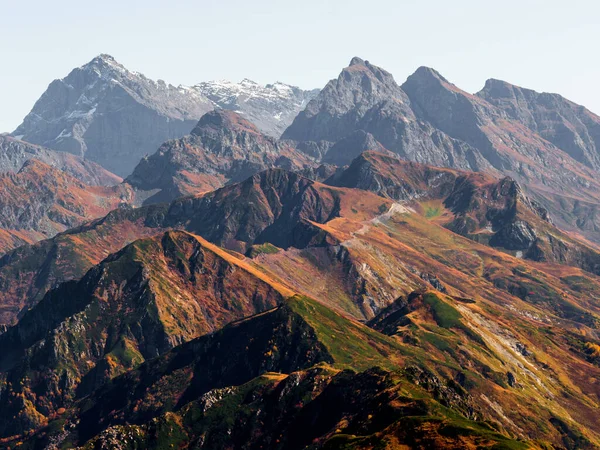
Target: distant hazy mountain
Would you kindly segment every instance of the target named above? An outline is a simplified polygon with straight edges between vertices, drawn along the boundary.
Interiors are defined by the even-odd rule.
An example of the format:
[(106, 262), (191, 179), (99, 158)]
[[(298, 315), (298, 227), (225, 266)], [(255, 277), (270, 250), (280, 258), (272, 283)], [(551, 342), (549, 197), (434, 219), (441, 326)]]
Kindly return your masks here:
[(11, 172), (18, 172), (28, 160), (34, 158), (47, 164), (53, 167), (61, 170), (89, 185), (99, 185), (110, 186), (115, 185), (121, 182), (121, 178), (110, 172), (94, 162), (72, 155), (63, 152), (59, 152), (18, 140), (7, 135), (0, 135), (0, 173)]
[(273, 84), (261, 85), (245, 78), (239, 83), (234, 83), (227, 81), (216, 81), (201, 83), (195, 87), (218, 107), (234, 111), (242, 115), (253, 123), (264, 133), (273, 137), (279, 138), (283, 132), (291, 123), (298, 113), (305, 108), (309, 101), (319, 93), (318, 89), (307, 91), (279, 82)]
[(75, 178), (66, 172), (51, 166), (32, 157), (26, 161), (17, 173), (8, 172), (0, 174), (0, 254), (25, 243), (30, 243), (49, 237), (85, 222), (105, 215), (112, 210), (133, 203), (135, 191), (128, 185), (123, 183), (112, 186), (91, 186)]
[(203, 114), (217, 107), (237, 111), (255, 122), (265, 133), (278, 137), (296, 115), (317, 92), (305, 91), (280, 83), (264, 86), (245, 80), (238, 84), (227, 82), (211, 82), (192, 87), (170, 85), (162, 81), (151, 80), (139, 73), (128, 70), (111, 56), (103, 54), (73, 71), (65, 78), (53, 81), (18, 128), (13, 132), (14, 136), (32, 143), (75, 154), (97, 162), (109, 170), (121, 176), (127, 176), (144, 155), (153, 153), (165, 140), (181, 137), (189, 133)]
[(600, 117), (585, 108), (557, 94), (547, 93), (539, 93), (532, 90), (519, 87), (500, 80), (488, 79), (483, 90), (475, 94), (505, 111), (509, 118), (518, 121), (568, 153), (572, 157), (582, 163), (595, 169), (600, 169)]
[(65, 78), (53, 81), (13, 134), (27, 141), (85, 157), (122, 176), (127, 175), (143, 155), (153, 151), (165, 140), (182, 136), (190, 131), (202, 114), (212, 109), (212, 105), (202, 96), (184, 87), (176, 87), (148, 79), (141, 74), (128, 70), (108, 55), (100, 55), (87, 64), (75, 69)]
[(258, 172), (278, 166), (292, 171), (317, 166), (311, 159), (288, 144), (282, 143), (271, 137), (263, 134), (251, 123), (235, 112), (218, 109), (204, 115), (190, 135), (174, 140), (167, 141), (153, 155), (143, 158), (126, 181), (140, 191), (156, 191), (145, 203), (153, 203), (173, 200), (179, 197), (196, 194), (213, 190), (231, 182), (241, 181)]

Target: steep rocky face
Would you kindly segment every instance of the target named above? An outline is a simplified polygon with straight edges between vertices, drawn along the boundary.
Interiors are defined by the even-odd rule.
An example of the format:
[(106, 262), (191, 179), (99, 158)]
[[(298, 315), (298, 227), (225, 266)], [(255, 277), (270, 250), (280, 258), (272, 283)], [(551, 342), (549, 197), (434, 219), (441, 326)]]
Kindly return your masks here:
[(368, 213), (374, 215), (382, 201), (374, 194), (365, 193), (359, 202), (342, 190), (311, 181), (299, 175), (278, 168), (255, 175), (247, 180), (198, 197), (190, 197), (176, 200), (169, 204), (151, 205), (140, 208), (114, 210), (105, 217), (33, 245), (17, 248), (0, 258), (0, 323), (12, 323), (21, 311), (25, 311), (40, 300), (49, 289), (61, 282), (82, 277), (89, 268), (133, 241), (169, 229), (183, 229), (201, 235), (212, 242), (243, 252), (255, 243), (271, 242), (279, 246), (305, 246), (327, 238), (312, 222), (322, 223), (339, 215), (341, 210), (348, 210), (366, 199), (375, 204)]
[(266, 135), (279, 138), (285, 129), (290, 125), (297, 114), (305, 108), (308, 102), (318, 94), (318, 89), (306, 91), (297, 87), (278, 82), (271, 84), (261, 85), (245, 78), (239, 84), (227, 81), (214, 81), (200, 83), (194, 87), (213, 103), (215, 107), (237, 112), (241, 114), (260, 129)]
[(543, 205), (563, 228), (570, 230), (583, 230), (592, 239), (598, 238), (589, 222), (583, 226), (582, 212), (569, 206), (572, 202), (586, 204), (585, 210), (594, 209), (598, 203), (597, 192), (597, 173), (571, 156), (569, 151), (558, 147), (558, 142), (539, 132), (542, 130), (529, 128), (521, 122), (486, 100), (481, 96), (474, 96), (466, 93), (450, 83), (432, 69), (420, 68), (402, 86), (409, 96), (417, 115), (453, 137), (461, 140), (476, 148), (495, 170), (489, 173), (499, 172), (512, 177), (528, 191), (528, 195)]
[(112, 210), (132, 203), (134, 196), (133, 190), (128, 185), (117, 185), (112, 187), (96, 186), (89, 186), (67, 174), (35, 159), (28, 159), (17, 173), (8, 173), (0, 174), (0, 209), (2, 213), (0, 218), (1, 254), (17, 246), (52, 236), (67, 229), (72, 228), (86, 221), (103, 216)]
[(521, 123), (561, 149), (574, 159), (597, 170), (600, 168), (600, 117), (583, 107), (572, 102), (557, 94), (541, 93), (532, 90), (519, 87), (500, 80), (491, 79), (486, 81), (484, 88), (476, 95), (504, 111), (508, 117)]
[(395, 82), (391, 74), (359, 58), (353, 58), (348, 67), (344, 69), (336, 80), (331, 80), (298, 116), (282, 136), (285, 139), (293, 139), (299, 141), (318, 141), (323, 140), (334, 142), (347, 136), (350, 131), (357, 129), (360, 121), (370, 109), (382, 102), (393, 100), (399, 103), (406, 103), (406, 96)]
[(334, 190), (294, 173), (279, 169), (272, 169), (253, 176), (241, 183), (226, 187), (197, 198), (186, 198), (174, 201), (169, 210), (167, 221), (171, 226), (182, 227), (220, 245), (243, 252), (252, 244), (268, 242), (280, 247), (304, 247), (319, 237), (320, 231), (312, 226), (311, 222), (324, 223), (340, 214), (341, 204), (340, 194)]
[(385, 197), (400, 201), (418, 200), (420, 198), (442, 198), (449, 194), (456, 178), (457, 172), (452, 170), (429, 166), (418, 163), (401, 160), (397, 156), (378, 152), (367, 151), (356, 157), (348, 167), (325, 183), (341, 187), (356, 188), (371, 191)]
[(189, 136), (176, 140), (165, 142), (153, 156), (144, 157), (125, 181), (137, 189), (148, 191), (159, 190), (147, 199), (145, 203), (154, 203), (162, 201), (170, 201), (183, 196), (197, 194), (215, 189), (228, 183), (241, 181), (258, 172), (274, 167), (280, 167), (290, 170), (300, 170), (306, 166), (311, 167), (314, 163), (302, 153), (263, 134), (251, 123), (237, 113), (223, 110), (215, 110), (203, 116)]
[(87, 64), (75, 69), (65, 78), (53, 81), (22, 123), (12, 134), (26, 141), (74, 154), (98, 163), (109, 170), (121, 176), (127, 176), (144, 155), (155, 151), (163, 141), (188, 134), (202, 115), (214, 107), (204, 96), (192, 89), (168, 85), (161, 81), (155, 82), (136, 72), (131, 72), (108, 55), (100, 55)]
[[(48, 293), (45, 298), (22, 318), (18, 324), (0, 336), (0, 345), (6, 350), (0, 358), (0, 368), (3, 380), (2, 394), (4, 417), (16, 416), (20, 419), (4, 425), (0, 431), (4, 436), (19, 433), (55, 414), (56, 409), (67, 406), (77, 396), (85, 395), (115, 376), (192, 338), (217, 330), (229, 322), (273, 308), (283, 301), (285, 289), (272, 286), (263, 272), (198, 237), (181, 232), (171, 232), (131, 244), (93, 268), (78, 282), (69, 282)], [(23, 402), (12, 402), (8, 399), (21, 395)], [(34, 393), (42, 391), (44, 395), (39, 399)]]
[(18, 172), (27, 161), (34, 158), (48, 165), (61, 170), (82, 182), (91, 186), (112, 186), (120, 183), (122, 179), (93, 162), (67, 153), (54, 151), (13, 138), (7, 135), (0, 135), (0, 173), (11, 172)]
[[(576, 230), (593, 240), (599, 239), (597, 218), (599, 181), (592, 165), (586, 163), (571, 150), (559, 148), (561, 141), (551, 136), (552, 131), (542, 132), (543, 127), (530, 125), (534, 122), (513, 117), (500, 106), (486, 100), (490, 95), (471, 95), (458, 88), (433, 69), (421, 67), (400, 87), (394, 81), (390, 74), (356, 57), (336, 80), (332, 80), (298, 117), (282, 137), (297, 141), (297, 148), (317, 158), (325, 160), (329, 151), (336, 149), (330, 158), (339, 164), (349, 163), (362, 146), (352, 145), (358, 132), (368, 133), (386, 149), (405, 159), (430, 165), (466, 170), (483, 171), (498, 177), (509, 176), (521, 184), (529, 195), (550, 212), (558, 224), (570, 231)], [(579, 121), (591, 124), (587, 127), (595, 130), (595, 116), (582, 113)], [(584, 133), (582, 124), (577, 129)], [(344, 154), (350, 155), (344, 162)], [(556, 106), (561, 110), (568, 107)]]
[(394, 156), (373, 152), (364, 152), (346, 169), (331, 177), (326, 184), (368, 190), (404, 203), (451, 230), (476, 241), (508, 250), (523, 257), (539, 261), (552, 261), (580, 267), (593, 273), (599, 273), (600, 253), (588, 243), (575, 240), (554, 226), (547, 211), (524, 193), (519, 184), (509, 177), (498, 179), (482, 173), (473, 173), (429, 166), (401, 160)]
[(129, 175), (143, 156), (154, 153), (161, 144), (170, 139), (177, 139), (189, 134), (203, 114), (216, 108), (236, 111), (253, 122), (266, 134), (277, 138), (318, 91), (306, 91), (281, 83), (262, 86), (245, 79), (239, 84), (227, 82), (209, 82), (191, 86), (173, 86), (161, 80), (154, 81), (137, 72), (130, 71), (109, 55), (102, 54), (83, 66), (75, 69), (66, 77), (52, 82), (17, 129), (11, 134), (25, 141), (84, 157), (123, 177)]
[[(341, 141), (329, 158), (339, 164), (348, 164), (360, 150), (379, 150), (374, 145), (372, 138), (378, 141), (381, 146), (408, 159), (440, 166), (456, 165), (461, 168), (472, 169), (480, 168), (485, 163), (478, 153), (465, 143), (453, 139), (431, 126), (425, 121), (419, 121), (411, 107), (411, 100), (388, 72), (360, 58), (353, 58), (349, 66), (342, 71), (338, 78), (329, 82), (298, 116), (281, 137), (299, 142), (298, 148), (312, 155), (324, 157), (335, 143)], [(357, 135), (351, 136), (358, 130), (369, 133), (372, 137)], [(347, 157), (343, 147), (348, 147)]]
[(362, 153), (368, 151), (388, 152), (371, 134), (362, 130), (358, 130), (343, 138), (336, 142), (327, 152), (322, 159), (323, 163), (342, 166), (357, 157)]

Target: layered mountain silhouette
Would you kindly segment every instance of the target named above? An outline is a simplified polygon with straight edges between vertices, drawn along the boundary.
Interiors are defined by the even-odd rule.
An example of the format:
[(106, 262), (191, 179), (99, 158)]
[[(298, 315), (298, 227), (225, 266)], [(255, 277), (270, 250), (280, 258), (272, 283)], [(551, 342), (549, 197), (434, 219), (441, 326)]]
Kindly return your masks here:
[(107, 212), (120, 207), (126, 207), (134, 202), (135, 194), (130, 186), (123, 184), (112, 186), (90, 186), (62, 171), (33, 158), (26, 161), (18, 172), (0, 174), (0, 207), (2, 214), (0, 221), (0, 252), (3, 253), (25, 243), (31, 243), (56, 234), (95, 218), (104, 216)]
[[(248, 249), (248, 257), (218, 247), (197, 236), (183, 232), (170, 232), (134, 242), (93, 267), (81, 280), (62, 283), (26, 311), (18, 323), (0, 335), (5, 352), (0, 369), (6, 378), (4, 414), (19, 420), (3, 421), (5, 437), (40, 428), (36, 442), (68, 442), (72, 445), (110, 445), (134, 432), (138, 443), (156, 439), (156, 424), (167, 423), (163, 442), (192, 443), (210, 436), (211, 445), (237, 441), (255, 427), (229, 406), (251, 401), (250, 411), (268, 411), (254, 439), (260, 447), (282, 432), (281, 447), (312, 416), (316, 428), (304, 439), (323, 444), (346, 430), (354, 440), (399, 438), (416, 446), (423, 442), (479, 442), (545, 439), (571, 447), (594, 447), (594, 383), (586, 386), (575, 366), (596, 374), (592, 336), (600, 323), (600, 309), (580, 293), (600, 293), (600, 284), (593, 274), (568, 265), (530, 263), (458, 235), (438, 223), (439, 217), (427, 211), (446, 197), (435, 190), (404, 205), (362, 189), (327, 186), (275, 168), (207, 195), (174, 201), (170, 206), (153, 206), (127, 211), (71, 232), (72, 242), (95, 242), (94, 233), (111, 236), (135, 223), (158, 227), (183, 227), (229, 248)], [(427, 186), (428, 173), (414, 163), (399, 162), (412, 186)], [(260, 311), (264, 312), (212, 334), (194, 339), (234, 319)], [(288, 376), (300, 382), (294, 396), (283, 387)], [(419, 416), (422, 425), (407, 431), (407, 417)], [(287, 401), (267, 406), (268, 391)], [(229, 421), (230, 434), (219, 427), (223, 420)], [(368, 318), (373, 330), (355, 320)], [(383, 421), (362, 428), (379, 415)], [(386, 160), (388, 154), (362, 156)], [(462, 214), (448, 205), (449, 214)]]
[(110, 186), (118, 184), (122, 179), (93, 162), (67, 153), (55, 151), (13, 138), (7, 135), (0, 135), (0, 173), (13, 172), (18, 172), (27, 161), (34, 158), (52, 167), (63, 171), (84, 183), (93, 186), (97, 185), (104, 186)]
[(251, 123), (235, 112), (223, 110), (216, 110), (203, 116), (189, 136), (166, 142), (153, 155), (145, 157), (136, 167), (131, 175), (126, 179), (126, 183), (141, 191), (155, 192), (144, 202), (149, 203), (174, 200), (179, 197), (210, 191), (229, 183), (241, 181), (255, 173), (274, 167), (279, 167), (291, 170), (298, 170), (316, 165), (309, 157), (291, 147), (263, 134)]
[[(591, 449), (600, 447), (600, 248), (598, 244), (598, 116), (556, 94), (542, 94), (492, 79), (474, 96), (461, 90), (433, 69), (421, 67), (400, 86), (388, 72), (357, 57), (318, 93), (281, 84), (210, 82), (186, 88), (149, 80), (103, 55), (52, 84), (14, 136), (0, 136), (0, 370), (0, 448), (69, 448), (394, 449), (398, 448)], [(124, 180), (92, 161), (114, 168)]]
[(213, 82), (191, 87), (170, 85), (161, 80), (154, 81), (137, 72), (130, 71), (109, 55), (101, 54), (88, 63), (74, 70), (64, 78), (52, 82), (17, 129), (12, 134), (26, 141), (77, 155), (98, 163), (110, 171), (124, 177), (128, 175), (143, 156), (154, 152), (164, 141), (189, 134), (201, 116), (216, 107), (239, 111), (251, 118), (269, 134), (278, 137), (295, 115), (315, 93), (280, 83), (263, 87), (247, 81), (239, 84)]
[[(339, 164), (348, 163), (361, 150), (375, 150), (378, 144), (408, 160), (438, 166), (487, 172), (496, 176), (509, 175), (522, 184), (529, 194), (546, 208), (562, 227), (583, 233), (592, 239), (598, 239), (596, 221), (598, 178), (593, 165), (595, 150), (594, 131), (598, 123), (597, 116), (558, 96), (528, 92), (528, 100), (536, 106), (527, 106), (526, 101), (507, 100), (491, 81), (479, 95), (468, 94), (451, 83), (433, 69), (421, 67), (400, 86), (387, 71), (355, 57), (336, 80), (332, 80), (295, 120), (282, 136), (299, 142), (298, 148), (327, 159), (328, 150), (335, 151), (329, 159)], [(355, 143), (345, 160), (337, 142), (355, 138), (357, 131), (370, 134), (377, 143), (363, 138), (357, 149)], [(544, 98), (552, 98), (556, 107), (553, 111), (555, 119), (544, 120)], [(561, 134), (561, 126), (578, 132)], [(526, 92), (515, 87), (512, 92)], [(576, 151), (577, 144), (583, 147)]]

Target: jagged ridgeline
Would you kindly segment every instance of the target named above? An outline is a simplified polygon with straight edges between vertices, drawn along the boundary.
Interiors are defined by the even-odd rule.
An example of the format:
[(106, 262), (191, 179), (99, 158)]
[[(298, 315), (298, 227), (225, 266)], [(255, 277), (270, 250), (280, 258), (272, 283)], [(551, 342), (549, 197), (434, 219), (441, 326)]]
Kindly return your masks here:
[[(15, 325), (0, 335), (2, 386), (1, 434), (8, 446), (21, 441), (24, 449), (51, 446), (100, 448), (241, 447), (257, 448), (356, 447), (405, 445), (462, 448), (466, 445), (502, 448), (542, 448), (546, 445), (592, 448), (597, 444), (595, 398), (597, 384), (588, 382), (590, 374), (600, 374), (593, 335), (600, 325), (600, 307), (587, 299), (600, 293), (600, 281), (577, 259), (550, 259), (541, 265), (508, 245), (494, 246), (494, 236), (521, 220), (534, 231), (541, 250), (548, 235), (562, 235), (511, 181), (403, 162), (382, 153), (364, 153), (326, 185), (278, 168), (215, 191), (163, 205), (116, 211), (103, 219), (30, 247), (28, 256), (22, 248), (4, 259), (5, 284), (23, 283), (19, 292), (36, 292), (36, 296), (21, 296)], [(363, 189), (349, 186), (352, 173), (368, 164), (359, 183)], [(398, 191), (374, 190), (396, 176)], [(17, 265), (27, 261), (30, 277), (17, 277)], [(119, 249), (135, 233), (152, 235)], [(471, 224), (462, 237), (454, 231), (457, 222)], [(598, 257), (594, 249), (579, 242), (579, 252)], [(106, 258), (95, 247), (114, 248), (114, 253)], [(45, 279), (45, 289), (32, 282)]]
[(268, 135), (279, 137), (295, 116), (318, 91), (306, 91), (280, 82), (263, 86), (248, 80), (239, 83), (223, 82), (209, 82), (191, 86), (173, 86), (161, 80), (154, 81), (137, 72), (130, 71), (109, 55), (102, 54), (86, 64), (75, 69), (62, 79), (54, 80), (12, 135), (31, 143), (82, 156), (123, 177), (128, 176), (144, 155), (154, 153), (159, 146), (168, 139), (177, 139), (189, 134), (203, 114), (216, 108), (242, 112)]
[(492, 79), (475, 96), (462, 91), (433, 69), (421, 67), (400, 86), (387, 71), (357, 57), (320, 91), (306, 91), (283, 84), (211, 82), (185, 87), (152, 81), (103, 55), (51, 84), (13, 136), (0, 136), (0, 253), (0, 449), (404, 449), (408, 448), (487, 449), (600, 449), (600, 253), (597, 222), (600, 118), (556, 94), (542, 94)]

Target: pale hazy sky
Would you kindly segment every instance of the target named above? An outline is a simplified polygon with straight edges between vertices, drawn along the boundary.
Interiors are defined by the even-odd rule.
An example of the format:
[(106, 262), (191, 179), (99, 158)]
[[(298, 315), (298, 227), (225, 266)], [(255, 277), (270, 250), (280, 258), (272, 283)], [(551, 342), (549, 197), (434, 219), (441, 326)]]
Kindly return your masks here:
[(596, 0), (430, 0), (229, 0), (211, 1), (107, 0), (101, 1), (67, 0), (0, 0), (0, 131), (13, 131), (53, 79), (66, 76), (71, 69), (87, 62), (100, 53), (109, 53), (128, 68), (174, 84), (190, 84), (213, 79), (230, 79), (236, 81), (246, 78), (265, 83), (279, 80), (305, 88), (321, 87), (347, 65), (353, 56), (359, 56), (392, 72), (399, 84), (420, 65), (433, 66), (453, 83), (470, 92), (479, 91), (487, 78), (496, 78), (541, 91), (557, 92), (600, 113), (600, 57), (600, 3)]

